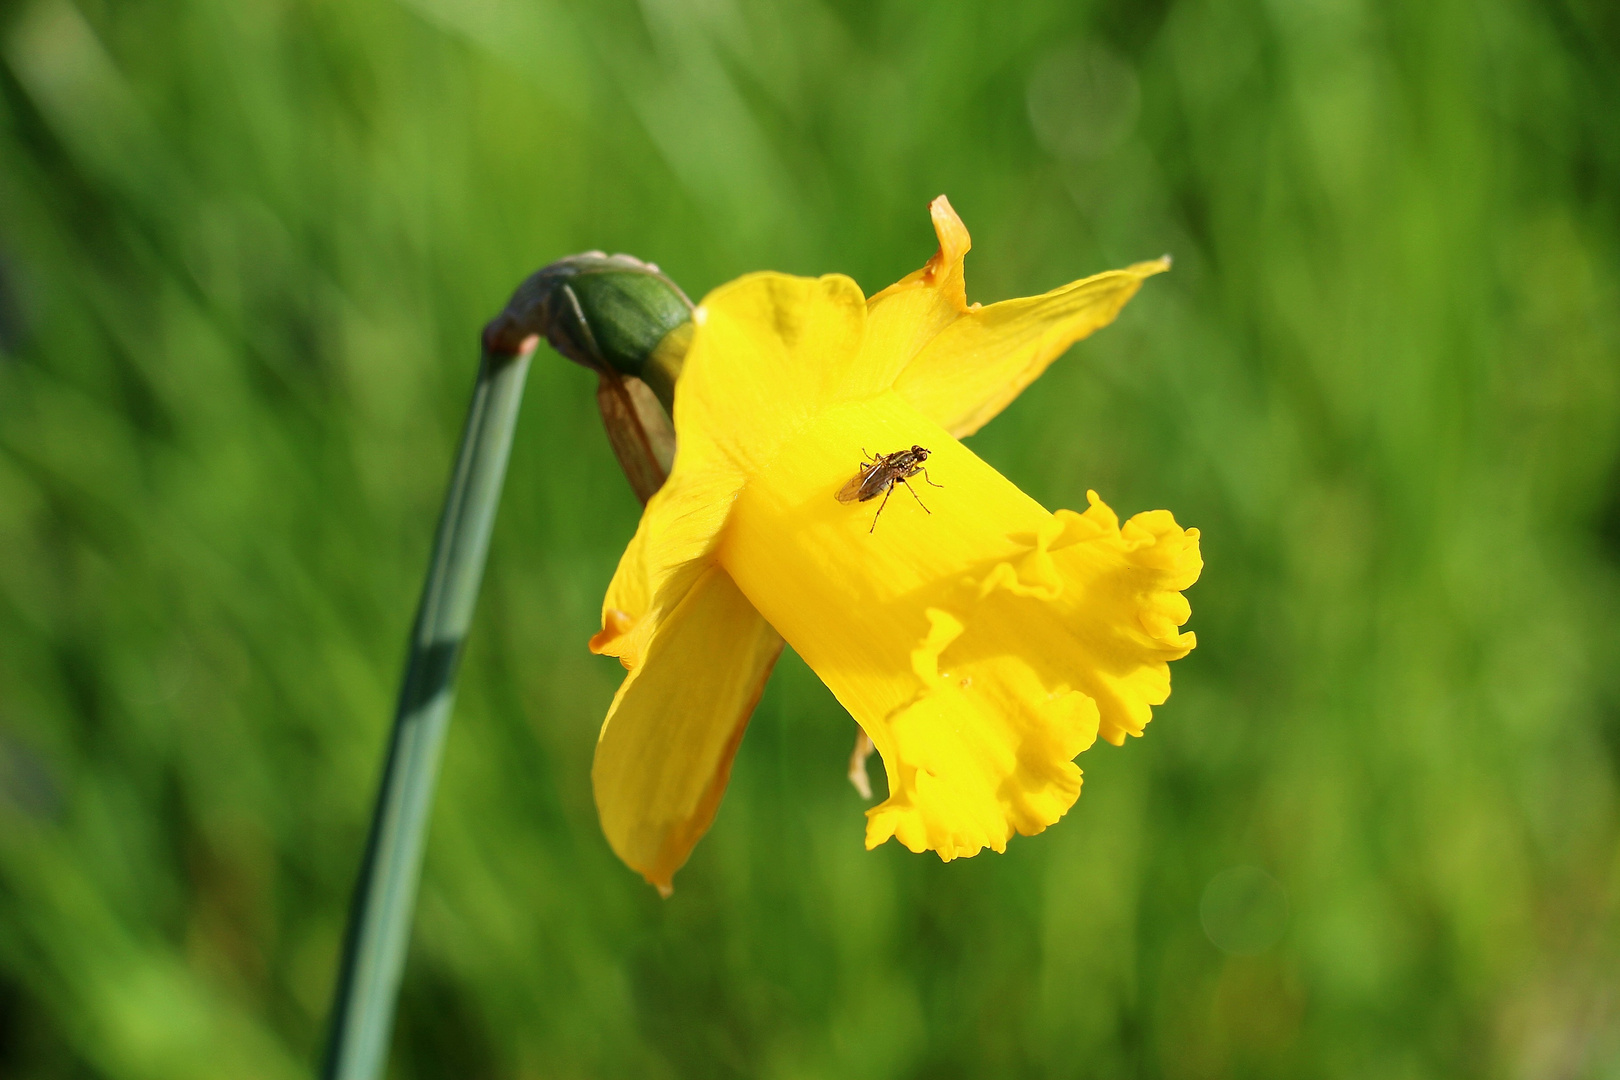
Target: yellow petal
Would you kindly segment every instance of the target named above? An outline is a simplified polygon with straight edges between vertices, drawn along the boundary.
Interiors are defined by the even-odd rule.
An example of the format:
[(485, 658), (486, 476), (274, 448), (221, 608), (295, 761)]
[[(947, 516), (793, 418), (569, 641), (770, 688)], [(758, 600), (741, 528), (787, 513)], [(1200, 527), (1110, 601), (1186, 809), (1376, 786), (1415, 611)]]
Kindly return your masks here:
[(650, 632), (643, 650), (618, 691), (600, 735), (592, 775), (601, 822), (614, 852), (667, 895), (673, 878), (712, 821), (728, 780), (731, 764), (749, 718), (780, 651), (782, 640), (742, 595), (722, 568), (711, 566), (702, 571), (680, 601)]
[(958, 438), (970, 435), (996, 415), (1073, 343), (1112, 321), (1146, 278), (1170, 268), (1168, 257), (1089, 277), (1037, 297), (1021, 298), (970, 310), (941, 329), (916, 354), (894, 382), (895, 389), (923, 413)]
[[(635, 668), (659, 622), (679, 605), (700, 574), (706, 569), (733, 500), (742, 483), (741, 476), (722, 462), (712, 460), (683, 469), (678, 467), (646, 506), (636, 533), (623, 555), (603, 602), (603, 629), (590, 640), (591, 651), (618, 657), (626, 668)], [(686, 456), (693, 459), (712, 447), (696, 438)]]
[(708, 294), (693, 314), (697, 326), (677, 390), (674, 415), (678, 444), (674, 473), (692, 473), (715, 456), (750, 474), (770, 461), (783, 439), (831, 403), (885, 391), (894, 375), (864, 367), (859, 361), (866, 320), (865, 300), (856, 282), (842, 274), (813, 279), (768, 272), (747, 275)]
[(968, 311), (965, 293), (964, 259), (971, 246), (971, 237), (944, 194), (938, 197), (928, 206), (939, 243), (938, 249), (923, 267), (873, 296), (868, 302), (868, 320), (862, 363), (882, 370), (891, 382), (919, 351), (944, 328)]
[[(1108, 508), (1096, 504), (1085, 515), (1047, 512), (895, 393), (830, 408), (783, 442), (772, 465), (750, 476), (736, 502), (718, 557), (744, 594), (806, 660), (868, 733), (884, 759), (890, 798), (869, 812), (868, 845), (896, 836), (912, 850), (934, 849), (945, 859), (1003, 847), (1012, 833), (1036, 833), (1059, 818), (1078, 796), (1081, 775), (1071, 760), (1097, 737), (1138, 731), (1168, 692), (1167, 662), (1192, 648), (1193, 638), (1175, 631), (1188, 615), (1179, 591), (1197, 576), (1197, 533), (1179, 529), (1167, 514), (1144, 515), (1120, 529)], [(840, 504), (833, 495), (858, 469), (862, 448), (884, 454), (916, 443), (930, 450), (927, 475), (911, 478), (917, 494), (896, 487), (873, 526), (879, 502)]]

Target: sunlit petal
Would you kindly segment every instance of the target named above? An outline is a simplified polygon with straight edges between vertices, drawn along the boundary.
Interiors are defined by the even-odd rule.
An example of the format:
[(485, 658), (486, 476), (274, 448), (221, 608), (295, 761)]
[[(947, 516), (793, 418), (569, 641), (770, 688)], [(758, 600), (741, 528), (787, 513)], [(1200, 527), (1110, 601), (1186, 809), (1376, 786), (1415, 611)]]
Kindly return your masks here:
[(929, 207), (939, 246), (924, 266), (869, 299), (867, 329), (861, 359), (863, 366), (883, 373), (886, 387), (924, 346), (946, 327), (969, 310), (965, 292), (964, 259), (972, 244), (968, 231), (944, 195), (938, 196)]
[(1016, 299), (971, 310), (942, 328), (911, 360), (893, 384), (896, 390), (953, 435), (966, 438), (994, 417), (1073, 343), (1113, 321), (1144, 279), (1169, 269), (1169, 259), (1161, 259), (1091, 276), (1040, 296)]
[(723, 570), (711, 565), (698, 578), (679, 603), (649, 634), (643, 653), (621, 685), (600, 734), (592, 776), (603, 828), (616, 854), (666, 893), (673, 877), (710, 824), (725, 789), (733, 759), (747, 723), (781, 648), (782, 640), (742, 595)]

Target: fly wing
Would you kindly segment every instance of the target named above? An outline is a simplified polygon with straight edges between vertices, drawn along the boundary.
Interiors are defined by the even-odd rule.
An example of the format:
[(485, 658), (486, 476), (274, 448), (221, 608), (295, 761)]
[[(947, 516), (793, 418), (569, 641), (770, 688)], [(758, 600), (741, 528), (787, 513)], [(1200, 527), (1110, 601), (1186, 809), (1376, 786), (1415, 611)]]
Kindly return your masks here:
[(864, 500), (870, 496), (862, 491), (875, 466), (871, 464), (865, 464), (860, 469), (858, 473), (839, 489), (835, 496), (840, 503), (850, 503)]

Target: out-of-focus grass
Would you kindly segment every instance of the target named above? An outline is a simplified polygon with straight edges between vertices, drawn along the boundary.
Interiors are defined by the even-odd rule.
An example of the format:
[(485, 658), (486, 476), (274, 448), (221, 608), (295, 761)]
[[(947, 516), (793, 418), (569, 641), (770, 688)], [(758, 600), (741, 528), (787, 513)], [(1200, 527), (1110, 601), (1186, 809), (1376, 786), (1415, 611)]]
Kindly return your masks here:
[(1049, 506), (1079, 506), (1089, 485), (1124, 512), (1164, 506), (1204, 530), (1207, 573), (1191, 595), (1200, 642), (1144, 740), (1085, 754), (1086, 795), (1053, 831), (948, 867), (892, 846), (863, 853), (861, 805), (841, 775), (853, 726), (802, 663), (786, 659), (748, 733), (719, 819), (665, 903), (610, 856), (596, 823), (587, 780), (594, 733), (621, 672), (582, 647), (636, 509), (600, 433), (587, 372), (537, 359), (448, 749), (393, 1059), (396, 1076), (1602, 1076), (1620, 1069), (1620, 669), (1613, 615), (1620, 592), (1620, 25), (1608, 5), (1577, 0), (1415, 4), (1354, 0), (983, 5), (392, 0), (22, 1), (0, 8), (0, 1075), (23, 1077), (284, 1077), (313, 1061), (407, 629), (484, 321), (528, 270), (575, 249), (625, 250), (659, 262), (694, 295), (750, 268), (853, 273), (870, 292), (918, 265), (933, 249), (923, 204), (945, 190), (975, 233), (969, 298), (997, 300), (1169, 250), (1177, 265), (973, 441), (979, 452)]

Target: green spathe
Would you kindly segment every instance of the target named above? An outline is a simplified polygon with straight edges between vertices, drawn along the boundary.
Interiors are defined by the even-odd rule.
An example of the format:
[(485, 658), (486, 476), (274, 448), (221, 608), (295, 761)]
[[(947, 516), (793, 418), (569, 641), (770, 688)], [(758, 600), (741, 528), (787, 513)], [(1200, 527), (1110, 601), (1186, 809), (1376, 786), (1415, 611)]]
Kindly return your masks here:
[(506, 309), (485, 329), (485, 344), (494, 353), (516, 353), (524, 339), (533, 334), (542, 334), (561, 355), (603, 374), (609, 371), (645, 381), (667, 411), (673, 409), (673, 391), (685, 349), (659, 346), (671, 338), (684, 341), (683, 329), (689, 332), (693, 305), (681, 289), (655, 266), (625, 255), (609, 256), (593, 252), (561, 259), (536, 272), (516, 290)]

